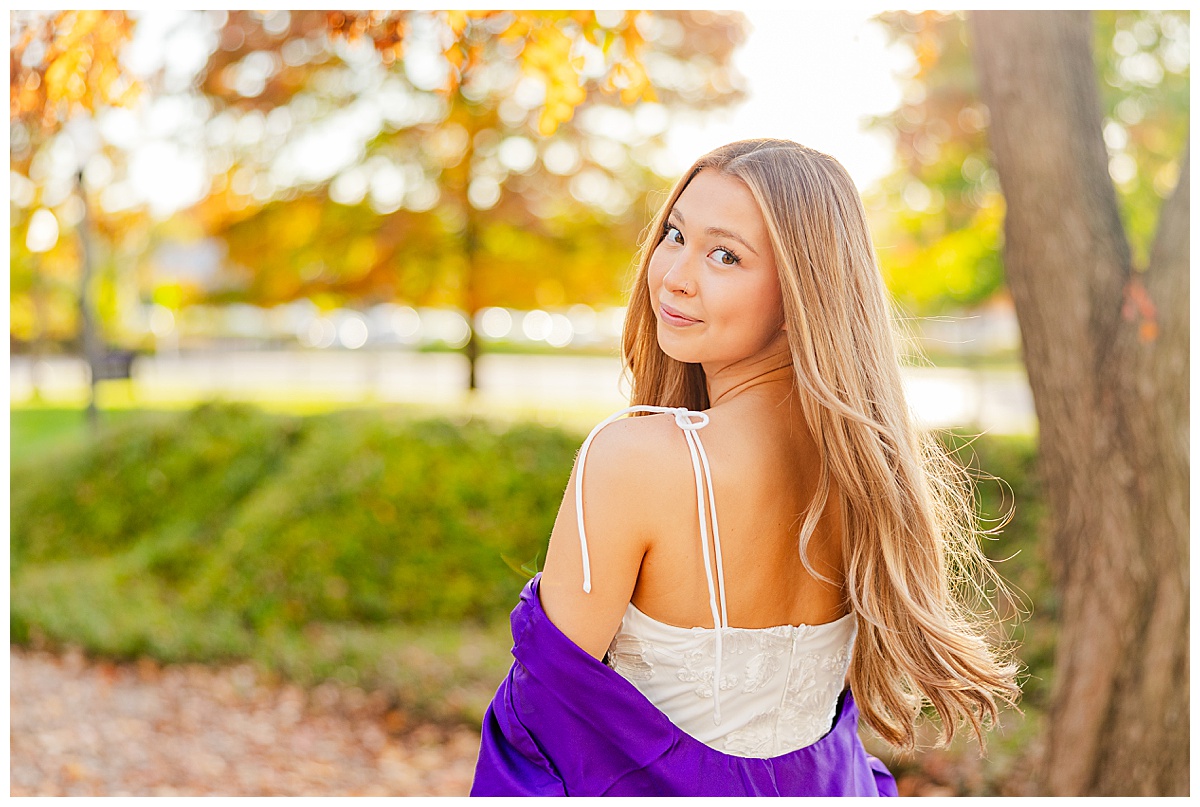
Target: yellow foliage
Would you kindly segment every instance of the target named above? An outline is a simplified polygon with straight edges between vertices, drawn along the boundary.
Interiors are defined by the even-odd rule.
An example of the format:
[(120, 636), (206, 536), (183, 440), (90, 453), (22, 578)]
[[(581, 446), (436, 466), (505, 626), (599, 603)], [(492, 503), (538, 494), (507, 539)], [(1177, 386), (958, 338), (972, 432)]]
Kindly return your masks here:
[[(443, 53), (450, 69), (446, 85), (439, 90), (448, 95), (468, 80), (473, 71), (484, 66), (486, 59), (485, 42), (471, 24), (505, 15), (510, 22), (501, 30), (492, 29), (488, 37), (510, 48), (518, 44), (521, 73), (541, 81), (546, 88), (545, 102), (538, 115), (538, 131), (545, 136), (553, 134), (562, 123), (571, 119), (574, 109), (586, 100), (588, 90), (582, 74), (588, 59), (577, 47), (594, 41), (604, 60), (606, 69), (595, 84), (602, 92), (620, 92), (620, 99), (627, 104), (657, 99), (640, 59), (646, 44), (636, 26), (639, 16), (653, 12), (625, 12), (613, 26), (600, 26), (594, 11), (473, 11), (451, 10), (437, 12), (449, 35)], [(380, 20), (372, 16), (369, 26), (360, 12), (334, 12), (331, 26), (335, 33), (363, 22), (364, 32), (373, 37), (386, 62), (404, 32), (392, 20), (392, 15), (403, 15), (415, 12), (390, 12)]]
[(545, 278), (536, 284), (534, 295), (538, 305), (545, 307), (559, 306), (566, 302), (566, 293), (563, 283), (558, 278)]
[(165, 283), (157, 286), (154, 290), (152, 296), (154, 302), (168, 309), (177, 310), (181, 307), (185, 297), (185, 293), (183, 287), (178, 283)]
[(378, 249), (375, 239), (370, 236), (360, 236), (353, 241), (345, 255), (344, 261), (340, 273), (344, 279), (355, 279), (366, 275), (374, 266), (378, 258)]
[(322, 211), (318, 203), (312, 199), (300, 199), (290, 207), (288, 224), (282, 233), (278, 233), (279, 242), (278, 247), (282, 249), (292, 249), (308, 242), (314, 232), (320, 227)]
[(52, 278), (73, 282), (79, 277), (82, 263), (82, 257), (78, 238), (74, 237), (74, 233), (69, 231), (62, 231), (58, 240), (51, 249), (41, 255), (38, 264), (39, 271), (47, 278)]
[(445, 12), (446, 22), (455, 36), (456, 40), (461, 38), (466, 28), (468, 21), (468, 12), (464, 11), (459, 11), (451, 10)]
[(298, 278), (294, 272), (277, 269), (260, 273), (260, 293), (265, 300), (284, 300), (293, 298), (300, 292), (301, 286)]
[[(40, 24), (31, 24), (21, 35), (10, 53), (10, 116), (37, 120), (45, 131), (52, 131), (80, 108), (94, 113), (102, 104), (126, 106), (136, 101), (142, 88), (131, 76), (125, 74), (118, 60), (121, 47), (132, 35), (133, 22), (123, 12), (86, 10), (77, 12), (59, 12)], [(40, 61), (27, 66), (24, 57), (35, 40), (40, 41), (45, 54)]]
[(539, 134), (544, 137), (548, 137), (554, 134), (561, 122), (557, 120), (550, 110), (546, 108), (539, 114), (537, 127)]
[(524, 40), (529, 34), (531, 30), (532, 17), (525, 15), (515, 15), (512, 23), (498, 35), (499, 39), (504, 43), (509, 44)]
[(473, 71), (479, 68), (483, 64), (484, 58), (483, 48), (477, 43), (473, 43), (468, 47), (467, 58), (466, 71)]
[(33, 338), (35, 329), (35, 312), (31, 295), (26, 294), (12, 296), (10, 303), (10, 333), (18, 339), (28, 341)]

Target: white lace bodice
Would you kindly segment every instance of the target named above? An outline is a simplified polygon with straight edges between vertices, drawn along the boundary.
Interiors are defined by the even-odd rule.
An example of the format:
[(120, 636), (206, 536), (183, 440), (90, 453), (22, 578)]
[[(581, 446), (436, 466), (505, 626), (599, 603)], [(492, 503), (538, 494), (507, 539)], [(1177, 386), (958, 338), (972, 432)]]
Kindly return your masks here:
[[(590, 591), (591, 583), (582, 505), (583, 468), (587, 450), (597, 431), (624, 413), (636, 411), (672, 412), (686, 439), (695, 471), (701, 540), (714, 628), (673, 626), (650, 618), (630, 602), (604, 661), (636, 687), (679, 728), (708, 745), (731, 755), (764, 758), (780, 755), (816, 742), (831, 728), (851, 657), (858, 624), (853, 612), (827, 624), (746, 629), (729, 626), (717, 518), (708, 459), (696, 431), (708, 424), (708, 414), (679, 407), (639, 405), (621, 410), (598, 424), (582, 445), (577, 463), (576, 502), (584, 576), (584, 591)], [(706, 491), (711, 517), (712, 546), (710, 555), (709, 522), (705, 512)], [(717, 575), (714, 581), (710, 563), (715, 555)]]
[(724, 628), (721, 679), (722, 708), (720, 724), (714, 721), (715, 628), (671, 626), (651, 618), (630, 603), (605, 659), (612, 668), (626, 678), (680, 728), (697, 739), (728, 754), (762, 758), (780, 755), (815, 742), (831, 728), (849, 664), (857, 626), (853, 613), (823, 625), (780, 626), (758, 629)]

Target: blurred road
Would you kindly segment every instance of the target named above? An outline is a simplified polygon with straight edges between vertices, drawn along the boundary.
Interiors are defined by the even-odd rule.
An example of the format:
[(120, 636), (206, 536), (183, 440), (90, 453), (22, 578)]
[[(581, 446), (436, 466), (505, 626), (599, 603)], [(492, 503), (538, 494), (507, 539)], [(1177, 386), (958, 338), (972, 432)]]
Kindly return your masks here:
[[(137, 358), (133, 364), (132, 399), (146, 405), (214, 396), (251, 400), (286, 400), (289, 396), (350, 404), (368, 402), (397, 402), (454, 405), (464, 401), (468, 366), (462, 354), (389, 351), (293, 351), (198, 352)], [(620, 364), (616, 358), (575, 356), (484, 354), (477, 365), (478, 402), (505, 408), (583, 408), (605, 414), (627, 406), (628, 387), (620, 378)], [(972, 370), (960, 368), (905, 368), (904, 381), (912, 407), (921, 421), (933, 427), (960, 426), (999, 433), (1032, 433), (1036, 428), (1032, 399), (1023, 370)], [(51, 356), (37, 367), (39, 387), (44, 399), (81, 398), (85, 393), (87, 370), (81, 359)], [(18, 405), (31, 397), (34, 367), (27, 356), (11, 357), (10, 402)]]

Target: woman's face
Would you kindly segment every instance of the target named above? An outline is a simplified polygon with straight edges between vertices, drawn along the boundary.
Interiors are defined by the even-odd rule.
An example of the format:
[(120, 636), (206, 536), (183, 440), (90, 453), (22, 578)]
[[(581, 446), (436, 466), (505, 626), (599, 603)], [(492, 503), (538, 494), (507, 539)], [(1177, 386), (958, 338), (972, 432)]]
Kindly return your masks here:
[[(782, 300), (774, 256), (762, 215), (748, 187), (740, 180), (711, 169), (701, 170), (680, 194), (668, 218), (665, 232), (651, 255), (647, 277), (651, 302), (656, 312), (658, 344), (668, 356), (685, 363), (703, 363), (707, 373), (762, 351), (783, 326)], [(690, 319), (686, 321), (670, 316), (673, 312)]]

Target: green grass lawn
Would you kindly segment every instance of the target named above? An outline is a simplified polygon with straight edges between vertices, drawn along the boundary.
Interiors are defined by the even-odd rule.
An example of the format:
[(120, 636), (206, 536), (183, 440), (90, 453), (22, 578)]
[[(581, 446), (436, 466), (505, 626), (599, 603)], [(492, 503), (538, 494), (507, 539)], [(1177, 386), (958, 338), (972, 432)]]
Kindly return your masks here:
[[(439, 416), (481, 416), (504, 422), (530, 421), (573, 429), (584, 433), (614, 410), (592, 404), (548, 405), (535, 399), (519, 401), (496, 401), (465, 393), (456, 402), (433, 404), (398, 403), (367, 399), (351, 401), (282, 389), (267, 397), (257, 396), (238, 398), (273, 414), (312, 415), (348, 409), (384, 409), (417, 418)], [(10, 461), (14, 463), (60, 444), (86, 440), (90, 433), (85, 410), (87, 400), (79, 398), (11, 402), (10, 407)], [(190, 409), (205, 400), (232, 400), (222, 396), (198, 396), (191, 389), (164, 390), (151, 399), (139, 399), (134, 396), (132, 385), (123, 381), (107, 381), (98, 388), (97, 424), (113, 424), (154, 412), (178, 411)]]
[[(88, 432), (86, 414), (82, 409), (54, 407), (14, 408), (10, 412), (10, 439), (11, 447), (10, 460), (15, 463), (55, 446), (84, 439)], [(102, 420), (115, 420), (129, 417), (130, 411), (102, 412)]]

